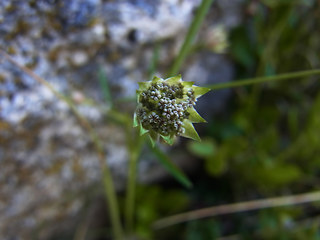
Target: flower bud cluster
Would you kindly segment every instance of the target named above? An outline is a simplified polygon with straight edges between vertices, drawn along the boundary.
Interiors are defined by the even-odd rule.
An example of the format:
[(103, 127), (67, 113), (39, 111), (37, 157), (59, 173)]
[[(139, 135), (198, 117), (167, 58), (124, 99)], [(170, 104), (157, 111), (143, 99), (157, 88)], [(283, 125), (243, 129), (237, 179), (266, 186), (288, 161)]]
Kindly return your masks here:
[(137, 110), (137, 116), (144, 128), (148, 130), (153, 130), (158, 133), (165, 136), (170, 135), (180, 135), (184, 133), (184, 129), (182, 126), (183, 120), (188, 118), (189, 114), (187, 109), (194, 106), (196, 101), (192, 89), (184, 93), (184, 88), (181, 83), (172, 85), (162, 82), (158, 83), (154, 83), (147, 89), (141, 92), (139, 99), (141, 106)]
[(140, 87), (137, 93), (138, 106), (134, 115), (134, 127), (140, 126), (140, 134), (142, 135), (148, 133), (152, 143), (159, 139), (160, 135), (167, 144), (173, 144), (175, 137), (179, 135), (196, 140), (200, 140), (198, 135), (192, 124), (193, 123), (206, 122), (196, 111), (194, 107), (198, 98), (210, 90), (206, 88), (200, 87), (193, 85), (193, 82), (186, 82), (182, 81), (181, 75), (165, 79), (154, 77), (151, 81), (143, 82), (139, 82)]

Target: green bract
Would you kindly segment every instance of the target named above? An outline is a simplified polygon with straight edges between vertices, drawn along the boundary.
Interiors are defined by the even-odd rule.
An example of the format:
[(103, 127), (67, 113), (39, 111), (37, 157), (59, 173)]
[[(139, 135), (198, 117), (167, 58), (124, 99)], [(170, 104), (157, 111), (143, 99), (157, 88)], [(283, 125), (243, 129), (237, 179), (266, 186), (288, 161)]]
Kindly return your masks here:
[(198, 135), (192, 124), (193, 123), (206, 122), (197, 112), (194, 107), (198, 98), (209, 91), (210, 89), (193, 85), (193, 82), (183, 82), (180, 75), (163, 80), (162, 78), (154, 77), (151, 81), (143, 82), (139, 82), (139, 90), (137, 90), (137, 99), (138, 105), (134, 115), (134, 127), (140, 127), (140, 135), (148, 133), (149, 136), (153, 145), (159, 138), (160, 135), (166, 143), (172, 145), (176, 136), (182, 136), (196, 140), (200, 140)]

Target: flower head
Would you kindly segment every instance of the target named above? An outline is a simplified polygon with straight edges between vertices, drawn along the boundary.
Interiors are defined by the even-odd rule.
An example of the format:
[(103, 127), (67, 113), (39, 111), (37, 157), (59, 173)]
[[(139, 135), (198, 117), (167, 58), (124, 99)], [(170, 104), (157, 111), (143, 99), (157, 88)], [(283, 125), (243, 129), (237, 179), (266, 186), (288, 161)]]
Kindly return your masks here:
[(210, 89), (193, 85), (193, 82), (183, 82), (180, 75), (163, 80), (162, 78), (154, 77), (151, 81), (143, 82), (139, 82), (139, 90), (137, 90), (137, 99), (138, 105), (134, 115), (134, 127), (140, 126), (140, 135), (148, 133), (152, 143), (159, 139), (160, 135), (168, 144), (172, 145), (176, 136), (184, 136), (196, 140), (200, 140), (198, 135), (192, 124), (193, 123), (206, 122), (197, 112), (194, 108), (198, 98), (209, 91)]

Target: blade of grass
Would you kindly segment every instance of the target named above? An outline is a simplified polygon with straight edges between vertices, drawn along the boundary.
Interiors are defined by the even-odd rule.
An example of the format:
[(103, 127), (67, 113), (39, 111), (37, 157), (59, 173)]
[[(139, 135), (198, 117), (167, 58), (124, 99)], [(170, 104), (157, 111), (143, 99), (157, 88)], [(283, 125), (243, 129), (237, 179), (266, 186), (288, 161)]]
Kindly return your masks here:
[(134, 229), (135, 203), (136, 193), (135, 194), (136, 186), (136, 181), (137, 165), (141, 151), (144, 141), (144, 137), (141, 137), (136, 129), (134, 129), (134, 135), (132, 135), (132, 126), (131, 122), (127, 127), (127, 132), (129, 156), (128, 178), (127, 185), (125, 213), (126, 225), (128, 233), (131, 234)]
[(102, 68), (103, 67), (100, 67), (98, 73), (98, 77), (101, 88), (105, 99), (106, 103), (110, 105), (110, 109), (111, 108), (113, 107), (113, 103), (110, 89), (107, 76), (106, 75), (106, 74)]
[(201, 4), (197, 10), (196, 15), (193, 20), (189, 28), (183, 44), (180, 50), (178, 55), (174, 61), (172, 66), (168, 74), (168, 77), (172, 76), (177, 75), (179, 70), (180, 70), (181, 66), (192, 47), (193, 42), (196, 35), (199, 30), (202, 23), (210, 7), (213, 2), (213, 0), (203, 0)]
[(0, 54), (2, 55), (10, 62), (18, 68), (41, 84), (45, 86), (59, 99), (67, 104), (75, 115), (80, 123), (89, 133), (98, 155), (99, 162), (101, 166), (103, 179), (102, 178), (106, 197), (109, 207), (111, 223), (112, 223), (113, 232), (115, 239), (120, 240), (124, 239), (123, 234), (120, 218), (118, 203), (115, 190), (113, 181), (110, 170), (107, 164), (102, 144), (97, 134), (92, 127), (88, 121), (78, 111), (74, 104), (65, 96), (56, 90), (52, 85), (36, 74), (29, 69), (23, 66), (18, 63), (9, 55), (4, 51), (0, 49)]
[(311, 76), (314, 75), (320, 75), (320, 69), (312, 69), (314, 70), (309, 70), (296, 72), (281, 74), (273, 76), (269, 76), (253, 78), (235, 81), (232, 82), (222, 83), (213, 84), (205, 86), (206, 87), (215, 90), (227, 88), (239, 87), (249, 85), (267, 82), (285, 80), (293, 79)]
[(303, 194), (293, 195), (282, 197), (269, 198), (265, 199), (234, 203), (235, 204), (228, 204), (206, 208), (197, 210), (175, 215), (161, 219), (155, 222), (153, 226), (156, 229), (160, 229), (168, 227), (176, 224), (185, 222), (193, 220), (203, 219), (204, 218), (227, 214), (256, 210), (283, 206), (288, 206), (319, 201), (320, 201), (320, 190), (315, 192), (305, 193)]
[(157, 42), (155, 45), (153, 52), (152, 60), (149, 67), (149, 79), (153, 79), (152, 78), (156, 71), (158, 64), (159, 58), (160, 44)]
[[(275, 81), (287, 80), (291, 80), (299, 78), (308, 77), (314, 75), (320, 75), (320, 69), (311, 69), (313, 70), (308, 70), (289, 73), (281, 74), (273, 76), (268, 76), (252, 78), (248, 79), (238, 80), (232, 82), (224, 83), (219, 83), (203, 86), (209, 88), (212, 90), (216, 90), (228, 88), (232, 88), (246, 86), (255, 84), (264, 83)], [(136, 98), (131, 97), (133, 98), (128, 98), (120, 99), (119, 102), (130, 102), (135, 100)]]
[(85, 240), (86, 238), (87, 233), (89, 228), (90, 222), (89, 213), (87, 213), (86, 216), (83, 216), (75, 230), (75, 234), (74, 235), (73, 240)]
[(145, 141), (145, 137), (139, 136), (139, 132), (137, 128), (132, 128), (132, 119), (130, 115), (116, 111), (114, 108), (109, 111), (108, 118), (109, 118), (120, 125), (125, 131), (127, 142), (127, 147), (129, 155), (128, 170), (128, 176), (126, 192), (125, 207), (125, 222), (127, 232), (129, 236), (133, 233), (134, 228), (135, 204), (136, 176), (137, 166), (142, 147)]
[(149, 144), (150, 149), (167, 171), (179, 182), (185, 187), (187, 188), (191, 188), (192, 187), (192, 183), (187, 177), (171, 160), (164, 152), (160, 150), (157, 146), (153, 147)]

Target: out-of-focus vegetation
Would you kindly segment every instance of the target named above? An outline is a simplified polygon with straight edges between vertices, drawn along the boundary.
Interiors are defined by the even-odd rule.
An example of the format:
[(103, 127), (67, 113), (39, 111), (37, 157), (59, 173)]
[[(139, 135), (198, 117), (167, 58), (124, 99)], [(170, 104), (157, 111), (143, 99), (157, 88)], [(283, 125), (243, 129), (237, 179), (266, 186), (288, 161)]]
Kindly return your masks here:
[[(266, 199), (276, 196), (291, 195), (320, 190), (320, 106), (319, 77), (315, 76), (293, 81), (272, 82), (233, 89), (233, 94), (224, 111), (212, 117), (201, 133), (202, 142), (184, 142), (177, 148), (198, 159), (198, 168), (188, 174), (193, 184), (191, 189), (185, 188), (191, 185), (187, 177), (170, 162), (170, 158), (159, 148), (149, 149), (166, 168), (181, 184), (170, 181), (135, 188), (135, 167), (138, 160), (144, 139), (133, 133), (131, 118), (128, 114), (108, 109), (109, 117), (115, 122), (123, 126), (128, 139), (128, 147), (131, 165), (129, 175), (128, 192), (120, 204), (121, 219), (110, 172), (102, 156), (101, 143), (88, 122), (80, 116), (71, 103), (42, 80), (37, 80), (47, 86), (61, 99), (69, 103), (70, 107), (90, 134), (95, 144), (97, 153), (102, 157), (101, 164), (104, 175), (104, 183), (114, 234), (117, 239), (123, 239), (121, 220), (125, 219), (127, 233), (141, 239), (185, 239), (189, 240), (210, 239), (320, 239), (320, 211), (316, 203), (300, 206), (293, 206), (261, 209), (253, 212), (244, 212), (190, 221), (159, 230), (152, 229), (152, 224), (160, 218), (181, 212), (223, 204), (241, 202), (256, 199)], [(232, 30), (229, 34), (227, 55), (234, 61), (236, 68), (235, 79), (250, 78), (320, 68), (320, 3), (316, 0), (248, 0), (244, 10), (246, 14), (243, 24)], [(86, 235), (94, 239), (103, 239), (111, 234), (108, 227), (108, 235), (104, 230), (94, 229)], [(109, 104), (111, 100), (110, 89), (101, 71), (101, 87)], [(182, 61), (171, 72), (177, 71), (189, 51), (177, 58)], [(157, 60), (155, 58), (150, 67), (150, 72), (155, 72)], [(157, 43), (155, 47), (155, 57), (161, 45)], [(196, 30), (190, 36), (189, 48)], [(204, 15), (211, 2), (203, 8)]]
[[(138, 191), (138, 199), (137, 215), (138, 233), (146, 239), (312, 239), (320, 239), (319, 214), (318, 204), (267, 209), (253, 212), (235, 214), (188, 222), (157, 231), (151, 231), (150, 224), (158, 218), (175, 213), (209, 206), (285, 195), (289, 195), (318, 190), (320, 186), (320, 110), (319, 76), (315, 76), (288, 82), (283, 81), (238, 88), (233, 90), (233, 95), (224, 112), (212, 117), (202, 133), (203, 142), (188, 142), (185, 146), (186, 151), (198, 158), (201, 166), (196, 172), (189, 175), (195, 186), (190, 190), (168, 184), (144, 187), (144, 191)], [(320, 3), (314, 0), (261, 0), (259, 1), (248, 1), (246, 7), (246, 18), (242, 25), (232, 30), (229, 39), (229, 54), (236, 64), (236, 79), (265, 76), (316, 68), (320, 68)]]

